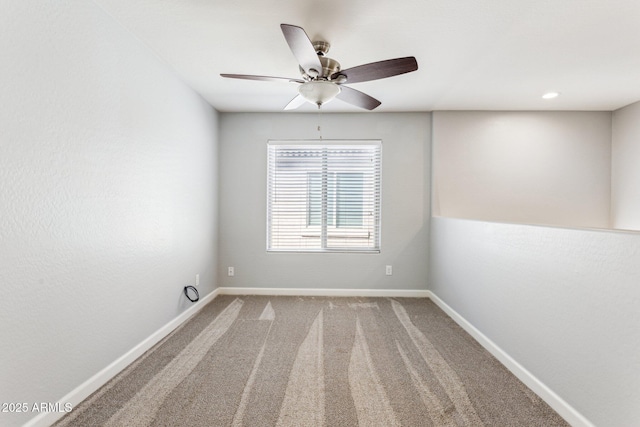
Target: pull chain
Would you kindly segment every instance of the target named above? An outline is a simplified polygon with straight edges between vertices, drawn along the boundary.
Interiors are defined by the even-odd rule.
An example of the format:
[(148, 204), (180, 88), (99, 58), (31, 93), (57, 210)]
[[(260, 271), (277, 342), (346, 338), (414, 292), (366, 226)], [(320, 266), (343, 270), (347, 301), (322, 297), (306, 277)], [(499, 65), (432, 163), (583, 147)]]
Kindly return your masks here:
[(322, 114), (321, 105), (322, 104), (318, 103), (318, 115), (317, 113), (318, 119), (318, 124), (317, 129), (319, 133), (319, 139), (322, 140), (322, 135), (321, 124)]

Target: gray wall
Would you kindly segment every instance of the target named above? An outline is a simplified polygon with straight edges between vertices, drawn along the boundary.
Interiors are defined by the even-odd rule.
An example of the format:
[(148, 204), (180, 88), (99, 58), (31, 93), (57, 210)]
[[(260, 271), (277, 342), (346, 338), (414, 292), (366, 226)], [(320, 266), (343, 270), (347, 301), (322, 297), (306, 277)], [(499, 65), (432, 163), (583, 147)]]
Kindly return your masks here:
[[(249, 114), (223, 113), (220, 119), (220, 236), (218, 285), (225, 287), (369, 289), (388, 289), (417, 290), (426, 288), (430, 182), (430, 113), (366, 114)], [(381, 139), (383, 144), (382, 161), (382, 244), (380, 254), (266, 253), (266, 144), (269, 139), (318, 139), (317, 125), (322, 122), (322, 135), (324, 139)], [(226, 266), (235, 266), (235, 277), (227, 277)], [(393, 265), (393, 276), (385, 276), (385, 265)]]
[[(62, 2), (29, 0), (4, 3), (0, 17), (0, 49), (3, 58), (0, 79), (0, 266), (0, 402), (56, 402), (189, 307), (181, 287), (194, 282), (196, 272), (201, 276), (201, 296), (213, 291), (216, 271), (216, 159), (217, 116), (213, 109), (183, 83), (162, 62), (93, 3), (77, 0)], [(20, 425), (38, 414), (0, 414), (0, 426)]]

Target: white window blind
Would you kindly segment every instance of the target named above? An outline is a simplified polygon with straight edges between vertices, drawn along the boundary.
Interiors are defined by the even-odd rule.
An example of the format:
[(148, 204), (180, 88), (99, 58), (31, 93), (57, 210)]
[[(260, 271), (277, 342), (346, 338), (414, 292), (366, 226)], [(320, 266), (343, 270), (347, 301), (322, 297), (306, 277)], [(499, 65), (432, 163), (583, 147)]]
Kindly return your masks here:
[(380, 252), (381, 162), (381, 141), (268, 141), (267, 211), (267, 251), (331, 251)]

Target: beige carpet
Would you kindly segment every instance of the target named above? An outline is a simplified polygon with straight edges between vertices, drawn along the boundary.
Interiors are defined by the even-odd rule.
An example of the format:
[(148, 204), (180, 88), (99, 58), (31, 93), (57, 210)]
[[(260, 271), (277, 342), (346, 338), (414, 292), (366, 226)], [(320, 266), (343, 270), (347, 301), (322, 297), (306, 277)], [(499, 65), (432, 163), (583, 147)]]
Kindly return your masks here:
[(59, 426), (400, 426), (568, 426), (562, 419), (428, 299), (220, 296), (60, 421)]

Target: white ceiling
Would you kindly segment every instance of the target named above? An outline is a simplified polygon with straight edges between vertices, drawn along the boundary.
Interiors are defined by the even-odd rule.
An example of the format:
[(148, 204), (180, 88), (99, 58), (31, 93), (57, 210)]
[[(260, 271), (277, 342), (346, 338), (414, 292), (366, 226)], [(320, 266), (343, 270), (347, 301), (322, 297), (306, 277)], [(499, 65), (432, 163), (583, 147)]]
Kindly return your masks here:
[[(419, 71), (382, 80), (355, 84), (351, 86), (382, 101), (379, 111), (484, 110), (613, 110), (640, 100), (640, 0), (317, 0), (93, 0), (149, 47), (219, 111), (280, 111), (297, 93), (295, 84), (224, 79), (219, 73), (251, 74), (299, 78), (298, 66), (278, 26), (283, 23), (302, 26), (312, 40), (324, 39), (333, 45), (328, 56), (340, 62), (343, 69), (375, 61), (413, 55), (419, 63)], [(363, 110), (335, 100), (322, 107), (326, 111), (354, 112)], [(543, 100), (540, 95), (549, 90), (562, 92), (556, 100)], [(315, 111), (315, 107), (307, 103), (300, 111)]]

